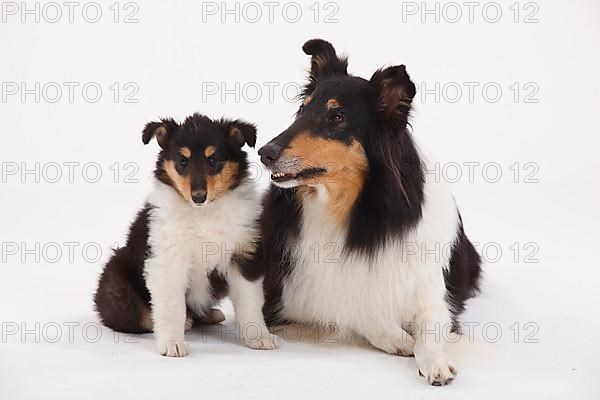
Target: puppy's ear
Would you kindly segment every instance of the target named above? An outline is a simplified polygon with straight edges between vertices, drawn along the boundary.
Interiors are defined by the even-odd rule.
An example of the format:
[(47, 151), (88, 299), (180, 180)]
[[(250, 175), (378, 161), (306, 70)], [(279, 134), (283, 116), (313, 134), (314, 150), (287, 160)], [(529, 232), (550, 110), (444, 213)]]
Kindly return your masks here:
[(161, 122), (151, 122), (147, 123), (142, 133), (142, 140), (144, 144), (148, 144), (153, 137), (155, 137), (161, 148), (165, 149), (170, 138), (175, 130), (178, 126), (176, 122), (171, 118), (161, 119)]
[(370, 83), (376, 91), (378, 98), (378, 110), (385, 116), (391, 117), (395, 115), (407, 118), (410, 111), (412, 100), (416, 93), (416, 88), (414, 84), (407, 73), (404, 65), (390, 67), (376, 71), (371, 78)]
[(256, 143), (257, 133), (255, 125), (239, 120), (235, 120), (226, 122), (226, 126), (227, 132), (232, 143), (241, 148), (246, 144), (254, 149)]
[(330, 75), (347, 75), (347, 58), (343, 57), (338, 57), (332, 44), (322, 39), (313, 39), (308, 41), (303, 45), (302, 49), (306, 54), (311, 56), (311, 66), (309, 76), (309, 81), (304, 90), (304, 95), (309, 95), (314, 89), (318, 80), (323, 77)]

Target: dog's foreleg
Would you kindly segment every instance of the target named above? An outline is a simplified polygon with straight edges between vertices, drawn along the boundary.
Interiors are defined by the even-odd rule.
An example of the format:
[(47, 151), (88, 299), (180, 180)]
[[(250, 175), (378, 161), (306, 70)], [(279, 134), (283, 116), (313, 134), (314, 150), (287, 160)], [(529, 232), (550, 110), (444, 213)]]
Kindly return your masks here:
[(262, 307), (264, 302), (263, 283), (263, 277), (252, 280), (246, 279), (243, 275), (240, 269), (245, 266), (233, 262), (228, 271), (228, 280), (230, 288), (230, 297), (234, 306), (236, 318), (239, 326), (241, 337), (245, 345), (251, 348), (268, 350), (275, 349), (277, 346), (274, 336), (270, 334), (264, 320), (262, 312)]
[(154, 257), (146, 261), (145, 269), (146, 283), (151, 295), (152, 315), (154, 334), (160, 354), (171, 357), (184, 357), (187, 353), (186, 346), (184, 340), (184, 332), (186, 321), (186, 306), (185, 297), (187, 286), (187, 270), (177, 263), (170, 259), (168, 263), (162, 263)]
[(451, 320), (447, 306), (443, 299), (433, 303), (428, 303), (426, 308), (421, 309), (417, 314), (411, 328), (415, 341), (414, 353), (417, 365), (419, 369), (419, 373), (427, 379), (429, 383), (435, 386), (440, 386), (448, 384), (453, 380), (457, 373), (454, 363), (446, 353), (444, 349), (445, 337), (445, 332), (449, 332), (451, 325)]
[(414, 355), (414, 351), (415, 341), (413, 337), (402, 328), (398, 326), (383, 333), (366, 335), (365, 337), (371, 345), (389, 354), (409, 357)]

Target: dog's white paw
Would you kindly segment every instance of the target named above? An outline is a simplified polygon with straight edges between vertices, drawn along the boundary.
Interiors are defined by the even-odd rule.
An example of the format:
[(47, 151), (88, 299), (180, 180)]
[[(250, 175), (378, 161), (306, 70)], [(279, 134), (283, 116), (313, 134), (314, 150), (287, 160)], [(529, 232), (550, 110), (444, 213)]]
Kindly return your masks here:
[(194, 317), (191, 315), (187, 315), (186, 318), (184, 326), (184, 331), (186, 332), (192, 329), (194, 325)]
[(379, 337), (368, 339), (371, 345), (389, 354), (410, 357), (414, 355), (415, 339), (402, 329), (395, 333), (378, 336)]
[(431, 353), (422, 358), (418, 363), (419, 373), (420, 375), (425, 377), (430, 384), (434, 386), (443, 386), (451, 383), (457, 374), (457, 370), (452, 360), (447, 355), (440, 353)]
[(186, 345), (184, 341), (167, 341), (169, 342), (159, 343), (159, 351), (161, 355), (169, 357), (186, 357), (187, 353)]
[(274, 335), (268, 334), (266, 335), (262, 335), (261, 337), (248, 339), (246, 338), (244, 339), (244, 343), (247, 347), (258, 350), (270, 350), (277, 349), (278, 345)]
[(215, 308), (211, 308), (207, 313), (199, 318), (198, 322), (201, 324), (218, 324), (224, 321), (225, 321), (225, 316), (223, 312), (219, 309)]

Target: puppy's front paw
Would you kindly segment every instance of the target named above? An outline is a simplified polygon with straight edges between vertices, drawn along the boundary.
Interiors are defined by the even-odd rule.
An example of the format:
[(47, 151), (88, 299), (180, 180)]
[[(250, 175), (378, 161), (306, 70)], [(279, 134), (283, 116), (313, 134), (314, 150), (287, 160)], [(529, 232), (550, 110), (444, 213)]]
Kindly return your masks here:
[(434, 386), (443, 386), (451, 383), (457, 374), (457, 370), (452, 360), (444, 354), (433, 353), (424, 357), (419, 363), (419, 374), (425, 377), (430, 384)]
[(159, 351), (161, 355), (169, 357), (183, 357), (187, 355), (186, 345), (184, 341), (167, 341), (169, 342), (159, 343)]
[(187, 332), (191, 330), (194, 326), (195, 322), (194, 317), (191, 315), (187, 315), (186, 318), (184, 326), (184, 331)]
[(224, 321), (225, 321), (225, 316), (223, 312), (219, 309), (215, 308), (211, 308), (206, 314), (200, 317), (199, 318), (198, 322), (201, 324), (218, 324)]
[(369, 342), (375, 347), (389, 354), (410, 357), (414, 355), (415, 339), (403, 330), (399, 328), (399, 330), (373, 338), (369, 339)]
[(272, 350), (278, 348), (277, 342), (274, 335), (268, 334), (261, 336), (257, 338), (244, 338), (244, 343), (247, 347), (258, 350)]

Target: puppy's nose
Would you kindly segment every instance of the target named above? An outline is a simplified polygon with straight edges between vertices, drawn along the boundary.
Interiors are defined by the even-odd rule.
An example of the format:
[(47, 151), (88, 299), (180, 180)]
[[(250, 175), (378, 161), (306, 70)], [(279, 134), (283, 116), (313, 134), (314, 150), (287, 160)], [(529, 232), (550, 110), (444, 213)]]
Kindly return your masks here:
[(278, 159), (281, 154), (283, 147), (278, 144), (271, 142), (262, 147), (258, 152), (262, 163), (267, 167), (271, 165)]
[(204, 190), (196, 190), (191, 193), (191, 195), (192, 199), (195, 204), (201, 204), (205, 202), (207, 197), (207, 192)]

